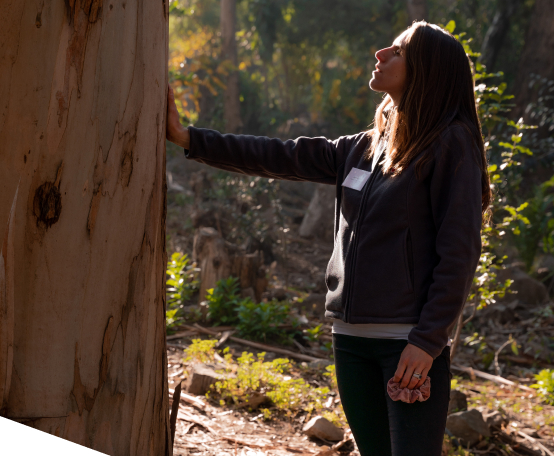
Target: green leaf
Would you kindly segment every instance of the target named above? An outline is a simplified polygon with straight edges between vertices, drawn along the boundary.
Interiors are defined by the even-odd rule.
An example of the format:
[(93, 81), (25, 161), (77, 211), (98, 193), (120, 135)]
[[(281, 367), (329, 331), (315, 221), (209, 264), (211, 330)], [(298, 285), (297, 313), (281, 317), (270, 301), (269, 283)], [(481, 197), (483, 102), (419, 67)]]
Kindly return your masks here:
[(450, 33), (453, 33), (456, 27), (456, 24), (454, 20), (450, 20), (446, 25), (444, 28)]

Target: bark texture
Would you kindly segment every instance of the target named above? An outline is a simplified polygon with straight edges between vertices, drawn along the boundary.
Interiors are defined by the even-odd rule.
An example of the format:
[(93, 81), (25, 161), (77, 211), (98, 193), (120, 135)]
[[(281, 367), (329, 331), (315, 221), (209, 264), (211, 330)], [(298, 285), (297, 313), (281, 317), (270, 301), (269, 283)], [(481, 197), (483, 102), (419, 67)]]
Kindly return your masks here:
[(221, 0), (220, 21), (220, 25), (222, 41), (222, 58), (230, 62), (230, 69), (227, 77), (226, 84), (224, 109), (225, 115), (225, 128), (228, 133), (237, 134), (241, 132), (242, 124), (240, 106), (240, 98), (237, 50), (235, 37), (236, 25), (236, 0)]
[(168, 8), (166, 1), (114, 0), (71, 0), (54, 2), (7, 0), (0, 2), (0, 222), (0, 415), (111, 455), (171, 455), (165, 344), (165, 122), (167, 86)]

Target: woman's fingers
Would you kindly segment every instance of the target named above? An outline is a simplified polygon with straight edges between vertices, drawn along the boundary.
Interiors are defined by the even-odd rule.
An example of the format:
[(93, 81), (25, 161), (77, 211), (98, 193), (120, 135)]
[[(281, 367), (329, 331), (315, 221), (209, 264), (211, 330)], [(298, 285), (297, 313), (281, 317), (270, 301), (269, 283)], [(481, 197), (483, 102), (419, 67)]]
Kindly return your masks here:
[[(432, 360), (431, 356), (421, 349), (409, 343), (402, 352), (394, 378), (395, 382), (400, 382), (400, 387), (405, 388), (414, 389), (420, 387), (424, 382), (427, 374), (432, 364)], [(420, 373), (422, 378), (418, 379), (412, 375), (415, 373)]]

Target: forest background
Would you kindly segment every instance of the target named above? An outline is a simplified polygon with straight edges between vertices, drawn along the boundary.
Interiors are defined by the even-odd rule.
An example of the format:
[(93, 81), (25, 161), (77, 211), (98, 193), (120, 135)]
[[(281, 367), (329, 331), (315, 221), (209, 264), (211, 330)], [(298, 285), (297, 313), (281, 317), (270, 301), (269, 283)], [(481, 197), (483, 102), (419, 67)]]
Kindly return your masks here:
[[(467, 408), (481, 411), (487, 424), (495, 412), (540, 441), (513, 444), (502, 434), (493, 434), (493, 439), (475, 443), (477, 450), (491, 454), (538, 454), (553, 446), (553, 281), (554, 273), (553, 168), (554, 164), (553, 5), (552, 0), (343, 0), (174, 0), (170, 2), (169, 75), (183, 124), (233, 133), (293, 139), (299, 136), (324, 136), (331, 139), (369, 129), (382, 95), (371, 91), (368, 86), (378, 50), (388, 46), (414, 20), (426, 19), (447, 29), (461, 41), (473, 64), (476, 92), (494, 194), (493, 221), (483, 232), (483, 252), (464, 311), (453, 331), (452, 359), (455, 363), (538, 389), (537, 403), (525, 390), (510, 391), (455, 378), (450, 410), (465, 410), (466, 404), (456, 407), (456, 400), (467, 397)], [(305, 356), (332, 358), (328, 324), (323, 318), (324, 272), (332, 247), (333, 190), (319, 184), (280, 182), (219, 171), (185, 160), (182, 149), (167, 143), (168, 212), (167, 233), (169, 261), (167, 323), (170, 340), (188, 343), (187, 354), (205, 350), (213, 360), (212, 344), (233, 334), (255, 341), (281, 345)], [(202, 252), (202, 231), (208, 227), (240, 252), (262, 251), (268, 289), (248, 293), (232, 279), (210, 284), (203, 276), (209, 250)], [(262, 380), (255, 392), (248, 390), (233, 400), (243, 402), (264, 391), (280, 411), (283, 402), (274, 395), (277, 388)], [(346, 422), (341, 408), (326, 409), (305, 404), (340, 426)], [(203, 342), (191, 339), (201, 334), (191, 324), (213, 325), (217, 340)], [(231, 400), (235, 386), (220, 385), (218, 398)], [(185, 360), (173, 358), (177, 382)], [(229, 342), (236, 357), (248, 347)], [(288, 415), (302, 413), (299, 402)], [(269, 418), (270, 410), (262, 408), (259, 417)], [(447, 445), (444, 454), (471, 454), (453, 451)], [(498, 423), (493, 432), (509, 432)], [(448, 427), (465, 442), (449, 420)], [(242, 355), (236, 362), (251, 364)]]
[[(405, 1), (363, 0), (174, 0), (170, 2), (169, 76), (184, 124), (230, 132), (290, 139), (300, 136), (325, 136), (332, 139), (370, 128), (375, 109), (383, 95), (369, 90), (368, 83), (376, 61), (375, 52), (385, 47), (415, 19), (423, 18), (446, 27), (459, 37), (475, 65), (476, 93), (495, 194), (494, 227), (502, 227), (488, 249), (511, 262), (521, 262), (524, 270), (529, 273), (549, 283), (554, 265), (542, 268), (542, 256), (552, 263), (553, 239), (553, 2), (549, 0), (411, 0)], [(268, 261), (282, 248), (285, 262), (285, 232), (299, 228), (313, 194), (317, 199), (320, 186), (279, 184), (184, 164), (183, 151), (168, 142), (168, 178), (182, 181), (187, 192), (170, 192), (168, 233), (171, 240), (170, 251), (192, 252), (193, 230), (209, 222), (202, 212), (226, 210), (221, 224), (230, 225), (224, 235), (219, 222), (211, 222), (229, 241), (268, 251)], [(199, 192), (212, 201), (205, 209), (198, 204)], [(331, 214), (323, 210), (322, 224), (330, 225)], [(329, 238), (316, 223), (316, 237)], [(264, 217), (274, 202), (274, 217)], [(193, 182), (208, 171), (212, 177)], [(193, 181), (187, 174), (200, 171)]]

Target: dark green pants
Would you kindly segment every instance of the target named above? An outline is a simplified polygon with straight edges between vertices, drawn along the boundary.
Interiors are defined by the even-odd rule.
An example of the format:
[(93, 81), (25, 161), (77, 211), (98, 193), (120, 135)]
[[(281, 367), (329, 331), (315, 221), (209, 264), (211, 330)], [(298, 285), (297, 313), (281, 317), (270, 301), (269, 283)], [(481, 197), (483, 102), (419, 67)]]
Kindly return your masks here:
[(450, 347), (445, 347), (441, 355), (434, 359), (433, 364), (428, 374), (431, 380), (431, 396), (425, 401), (411, 404), (392, 400), (387, 393), (387, 384), (389, 379), (394, 376), (401, 354), (408, 342), (402, 339), (375, 339), (333, 334), (333, 343), (336, 371), (341, 402), (361, 456), (441, 456), (448, 407), (450, 396)]

